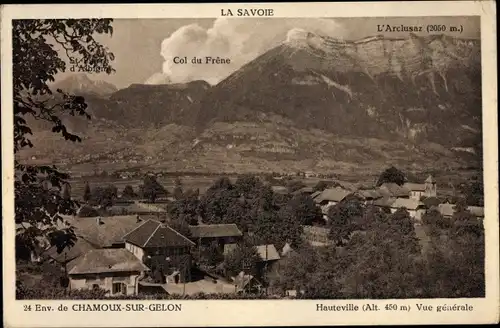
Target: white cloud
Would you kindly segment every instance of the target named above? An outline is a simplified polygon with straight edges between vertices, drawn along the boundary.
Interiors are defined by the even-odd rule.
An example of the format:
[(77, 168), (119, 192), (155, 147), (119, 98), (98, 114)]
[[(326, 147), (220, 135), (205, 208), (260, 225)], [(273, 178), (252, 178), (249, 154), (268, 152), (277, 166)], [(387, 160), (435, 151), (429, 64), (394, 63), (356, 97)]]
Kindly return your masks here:
[[(227, 18), (216, 18), (212, 27), (207, 29), (195, 24), (187, 25), (178, 29), (162, 42), (161, 49), (161, 54), (164, 59), (163, 72), (156, 73), (145, 82), (150, 84), (169, 83), (181, 83), (196, 80), (204, 80), (212, 84), (217, 83), (248, 62), (282, 42), (286, 40), (288, 31), (297, 28), (318, 34), (339, 38), (343, 37), (345, 31), (338, 23), (331, 19), (300, 18), (294, 19), (263, 19)], [(205, 56), (230, 58), (230, 64), (205, 64)], [(173, 62), (174, 57), (187, 57), (187, 64), (177, 64)], [(191, 64), (192, 57), (202, 58), (203, 64)]]

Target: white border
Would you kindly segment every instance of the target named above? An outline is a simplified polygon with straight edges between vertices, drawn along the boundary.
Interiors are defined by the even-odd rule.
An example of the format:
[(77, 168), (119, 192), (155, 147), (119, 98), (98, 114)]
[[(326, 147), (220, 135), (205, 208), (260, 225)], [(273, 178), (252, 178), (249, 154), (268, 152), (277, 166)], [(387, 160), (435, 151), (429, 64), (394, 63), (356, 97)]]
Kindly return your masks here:
[[(8, 5), (2, 7), (1, 38), (2, 78), (2, 196), (4, 281), (4, 322), (7, 327), (61, 327), (80, 326), (91, 327), (114, 326), (182, 326), (273, 325), (286, 326), (293, 325), (380, 324), (493, 323), (499, 321), (499, 289), (498, 159), (497, 116), (496, 10), (493, 1), (444, 1), (438, 2), (308, 3), (218, 4), (167, 4), (87, 5)], [(481, 15), (483, 111), (483, 134), (485, 189), (486, 285), (486, 299), (374, 300), (331, 300), (321, 301), (311, 300), (201, 301), (167, 301), (182, 304), (182, 312), (23, 312), (23, 304), (65, 305), (69, 307), (74, 303), (97, 303), (90, 301), (15, 301), (15, 266), (13, 252), (14, 234), (13, 165), (13, 134), (12, 91), (11, 40), (11, 19), (22, 18), (88, 18), (92, 17), (133, 18), (213, 18), (219, 17), (221, 8), (234, 10), (238, 8), (274, 8), (274, 17), (345, 17), (464, 16)], [(382, 311), (374, 312), (317, 312), (315, 306), (320, 303), (337, 305), (352, 303), (361, 306), (368, 303), (378, 304), (382, 308), (387, 304), (410, 305), (413, 310), (407, 313)], [(414, 310), (417, 303), (429, 305), (468, 304), (475, 308), (470, 312), (419, 312)], [(122, 303), (161, 303), (164, 301), (118, 301)]]

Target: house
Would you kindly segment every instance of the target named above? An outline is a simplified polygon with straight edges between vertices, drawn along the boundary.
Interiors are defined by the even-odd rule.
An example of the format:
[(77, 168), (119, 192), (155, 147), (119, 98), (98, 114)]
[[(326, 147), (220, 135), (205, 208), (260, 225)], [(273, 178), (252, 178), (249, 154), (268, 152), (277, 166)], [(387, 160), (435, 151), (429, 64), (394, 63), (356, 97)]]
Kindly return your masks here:
[(67, 246), (62, 250), (58, 250), (56, 246), (52, 246), (43, 252), (42, 257), (43, 258), (49, 261), (57, 262), (63, 266), (86, 253), (92, 250), (98, 249), (99, 245), (95, 245), (81, 237), (77, 237), (75, 243)]
[(236, 224), (202, 224), (198, 225), (192, 225), (188, 227), (191, 233), (191, 239), (200, 245), (208, 246), (214, 241), (223, 248), (225, 244), (232, 244), (236, 243), (241, 240), (243, 234), (238, 228)]
[(312, 171), (306, 171), (305, 173), (304, 171), (304, 176), (307, 178), (316, 177), (316, 173)]
[[(445, 203), (443, 204), (439, 204), (438, 206), (438, 210), (444, 217), (451, 218), (453, 215), (455, 211), (455, 204)], [(479, 219), (483, 219), (484, 217), (484, 207), (472, 206), (468, 206), (468, 208), (469, 212)]]
[(484, 219), (484, 207), (476, 206), (469, 206), (468, 209), (476, 218), (480, 219)]
[(122, 237), (143, 223), (144, 221), (140, 216), (134, 215), (125, 215), (123, 216), (98, 217), (90, 218), (84, 218), (69, 216), (63, 216), (63, 219), (73, 226), (76, 236), (81, 238), (91, 244), (96, 248), (125, 248), (125, 242)]
[(271, 186), (272, 191), (275, 193), (285, 195), (289, 193), (288, 188), (287, 188), (283, 186)]
[(422, 216), (425, 212), (426, 211), (424, 203), (414, 199), (398, 198), (390, 205), (391, 214), (395, 212), (399, 209), (404, 208), (409, 212), (410, 216), (418, 221), (421, 221), (422, 217)]
[(138, 292), (138, 282), (149, 269), (131, 253), (124, 249), (98, 249), (89, 251), (72, 261), (68, 265), (68, 273), (71, 289), (86, 289), (101, 288), (107, 290), (110, 296), (121, 295), (136, 295)]
[(325, 189), (321, 194), (314, 198), (315, 203), (320, 206), (325, 220), (327, 220), (326, 216), (329, 208), (337, 204), (347, 197), (347, 196), (353, 192), (342, 188), (336, 187), (338, 188)]
[(278, 262), (281, 258), (278, 252), (273, 244), (267, 245), (259, 245), (255, 247), (259, 256), (262, 260), (257, 263), (257, 268), (260, 272), (265, 274), (269, 273), (274, 272), (278, 269)]
[(380, 208), (385, 211), (390, 212), (391, 212), (391, 207), (394, 202), (397, 199), (389, 196), (385, 196), (376, 200), (372, 203), (373, 205)]
[(377, 200), (383, 197), (382, 193), (375, 189), (367, 189), (363, 190), (359, 190), (354, 194), (357, 196), (363, 201), (365, 205), (368, 204), (372, 204)]
[(317, 191), (313, 192), (310, 196), (313, 200), (323, 192), (321, 191)]
[(437, 187), (436, 182), (430, 174), (423, 184), (421, 183), (414, 183), (408, 182), (403, 185), (409, 192), (409, 197), (414, 199), (419, 200), (423, 197), (429, 198), (430, 197), (437, 197)]
[(125, 241), (125, 248), (140, 260), (147, 263), (151, 262), (150, 266), (158, 267), (165, 272), (178, 272), (179, 280), (184, 281), (189, 278), (191, 267), (191, 248), (196, 244), (186, 237), (167, 225), (155, 220), (147, 220), (121, 238)]
[(292, 193), (294, 195), (311, 195), (315, 192), (314, 191), (312, 187), (304, 187), (302, 188), (297, 190)]
[(262, 287), (262, 285), (251, 275), (246, 274), (242, 271), (235, 277), (231, 277), (235, 286), (235, 289), (236, 293), (254, 293), (259, 291)]
[(420, 200), (424, 195), (426, 188), (425, 184), (417, 183), (412, 183), (408, 182), (403, 185), (403, 187), (410, 191), (409, 192), (409, 196), (411, 199)]
[(280, 256), (278, 252), (273, 244), (268, 244), (270, 245), (262, 245), (256, 246), (257, 252), (262, 260), (261, 262), (267, 262), (271, 263), (280, 259)]
[(383, 196), (397, 198), (409, 198), (410, 194), (410, 191), (404, 187), (399, 185), (395, 183), (384, 183), (379, 187), (379, 191)]

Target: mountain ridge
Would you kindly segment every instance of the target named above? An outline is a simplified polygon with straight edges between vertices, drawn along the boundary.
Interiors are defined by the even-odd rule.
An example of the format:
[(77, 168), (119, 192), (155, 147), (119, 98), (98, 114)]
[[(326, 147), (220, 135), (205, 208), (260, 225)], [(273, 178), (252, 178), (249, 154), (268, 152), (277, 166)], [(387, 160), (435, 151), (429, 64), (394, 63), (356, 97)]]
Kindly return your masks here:
[[(181, 163), (193, 168), (200, 166), (249, 169), (249, 163), (264, 170), (276, 168), (281, 161), (295, 167), (294, 160), (310, 169), (311, 165), (333, 167), (335, 162), (357, 165), (359, 161), (372, 161), (373, 165), (410, 159), (422, 166), (438, 162), (465, 163), (459, 157), (467, 153), (467, 161), (481, 150), (481, 93), (480, 50), (476, 41), (439, 35), (424, 37), (410, 35), (406, 38), (367, 37), (356, 41), (340, 40), (296, 30), (289, 33), (286, 41), (249, 62), (214, 86), (204, 81), (193, 81), (182, 84), (134, 84), (104, 96), (85, 97), (98, 128), (89, 130), (88, 143), (92, 152), (99, 152), (91, 143), (101, 144), (106, 141), (92, 135), (99, 132), (108, 134), (108, 141), (115, 146), (118, 158), (140, 158), (141, 152), (150, 154), (149, 166), (157, 162), (176, 167)], [(139, 128), (147, 137), (131, 132)], [(106, 153), (114, 153), (112, 145), (107, 145)], [(373, 140), (365, 144), (357, 140)], [(170, 151), (176, 154), (171, 156), (165, 153)]]

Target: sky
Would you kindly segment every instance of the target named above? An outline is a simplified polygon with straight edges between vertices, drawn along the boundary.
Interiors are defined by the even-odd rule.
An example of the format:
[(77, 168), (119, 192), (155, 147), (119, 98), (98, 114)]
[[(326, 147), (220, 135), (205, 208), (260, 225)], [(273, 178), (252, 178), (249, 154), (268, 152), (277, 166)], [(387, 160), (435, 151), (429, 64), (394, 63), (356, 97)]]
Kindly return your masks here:
[[(283, 42), (290, 30), (297, 28), (336, 38), (351, 40), (380, 34), (393, 37), (408, 36), (407, 32), (380, 33), (376, 26), (383, 24), (412, 26), (419, 25), (425, 26), (431, 24), (463, 26), (463, 33), (458, 35), (450, 32), (446, 33), (464, 38), (480, 38), (480, 22), (478, 17), (453, 17), (355, 18), (232, 18), (221, 17), (216, 19), (124, 19), (114, 20), (112, 24), (114, 31), (112, 36), (97, 35), (96, 39), (107, 46), (115, 55), (114, 67), (116, 72), (110, 75), (103, 73), (88, 74), (91, 79), (97, 79), (112, 83), (120, 89), (135, 83), (147, 83), (152, 84), (185, 82), (202, 78), (213, 85), (259, 55)], [(231, 59), (230, 65), (210, 65), (174, 64), (172, 60), (175, 56), (192, 58), (209, 56)], [(74, 72), (59, 73), (56, 79), (61, 80)], [(417, 33), (417, 35), (427, 35), (427, 32)]]

